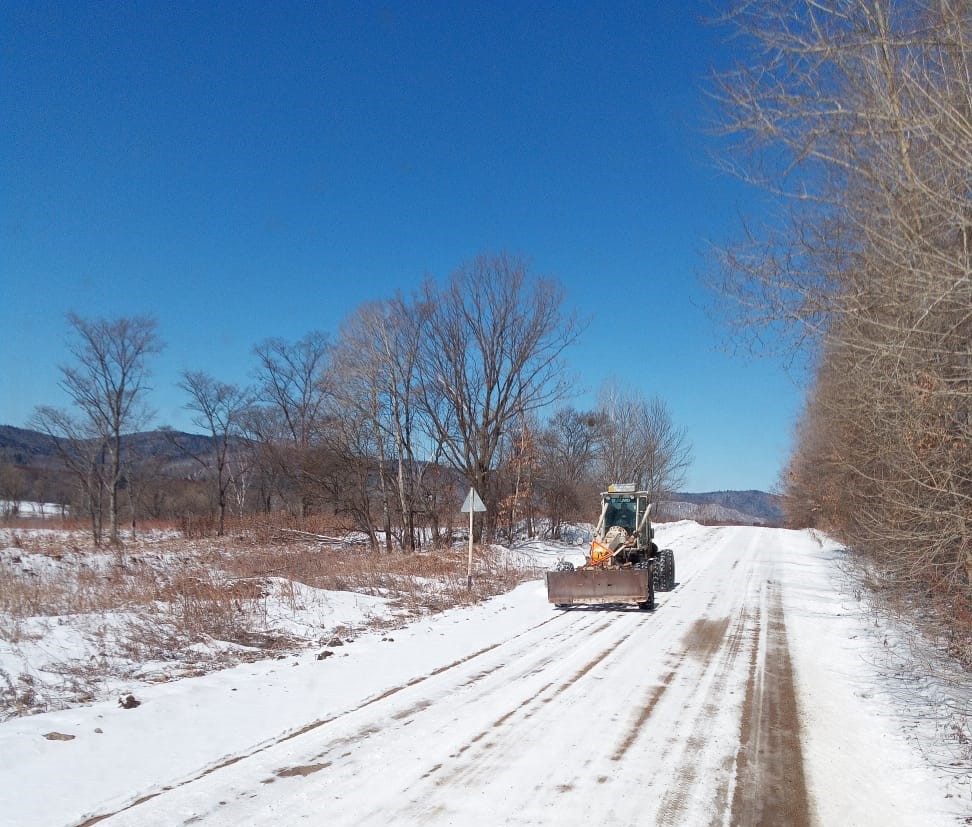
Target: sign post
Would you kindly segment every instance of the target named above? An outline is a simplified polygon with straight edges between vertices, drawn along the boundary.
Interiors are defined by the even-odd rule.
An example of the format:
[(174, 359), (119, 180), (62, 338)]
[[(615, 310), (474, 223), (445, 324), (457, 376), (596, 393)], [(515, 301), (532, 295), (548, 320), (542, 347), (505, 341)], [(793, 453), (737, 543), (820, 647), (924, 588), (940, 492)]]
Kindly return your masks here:
[(461, 508), (461, 513), (469, 512), (469, 529), (468, 552), (467, 579), (467, 590), (471, 590), (472, 586), (473, 537), (473, 518), (475, 512), (484, 512), (487, 510), (485, 505), (479, 495), (472, 486), (467, 495)]

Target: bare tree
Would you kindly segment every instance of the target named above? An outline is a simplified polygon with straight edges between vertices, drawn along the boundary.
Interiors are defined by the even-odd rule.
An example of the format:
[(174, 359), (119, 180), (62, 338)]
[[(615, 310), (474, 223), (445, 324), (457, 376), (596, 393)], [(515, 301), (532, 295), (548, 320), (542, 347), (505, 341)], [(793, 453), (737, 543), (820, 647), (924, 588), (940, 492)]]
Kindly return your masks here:
[(259, 384), (258, 396), (264, 407), (263, 415), (250, 418), (251, 429), (264, 446), (266, 456), (274, 465), (277, 476), (292, 483), (295, 490), (291, 494), (299, 516), (303, 518), (312, 496), (312, 489), (316, 485), (311, 460), (312, 450), (319, 441), (328, 395), (325, 379), (330, 350), (326, 335), (320, 332), (311, 332), (297, 342), (291, 343), (278, 338), (268, 339), (254, 349), (259, 362), (256, 376)]
[(594, 496), (603, 482), (598, 481), (596, 473), (603, 438), (606, 432), (606, 422), (602, 413), (595, 411), (578, 411), (569, 406), (555, 412), (540, 435), (539, 446), (541, 455), (538, 487), (550, 525), (551, 537), (559, 537), (564, 523), (570, 519), (589, 519), (595, 504)]
[(31, 418), (31, 425), (46, 434), (64, 466), (77, 483), (77, 504), (82, 512), (86, 512), (90, 522), (93, 541), (97, 547), (102, 542), (104, 511), (103, 504), (105, 452), (104, 444), (89, 422), (84, 422), (65, 410), (43, 405), (36, 409)]
[[(255, 473), (257, 461), (257, 454), (252, 443), (244, 437), (239, 440), (240, 449), (229, 454), (227, 460), (227, 468), (229, 484), (232, 489), (238, 517), (242, 529)], [(240, 430), (241, 435), (246, 433), (242, 424)]]
[[(108, 497), (109, 539), (114, 545), (119, 543), (118, 519), (119, 507), (118, 495), (124, 467), (122, 434), (143, 428), (151, 416), (144, 403), (148, 373), (147, 359), (162, 350), (155, 320), (145, 316), (89, 320), (70, 313), (67, 318), (75, 337), (69, 348), (75, 362), (61, 367), (61, 387), (66, 391), (78, 413), (77, 418), (52, 408), (39, 408), (34, 421), (51, 435), (68, 437), (70, 464), (86, 483), (87, 488), (93, 495), (95, 487), (102, 488)], [(93, 528), (95, 539), (100, 538), (100, 525), (95, 521)], [(92, 484), (91, 477), (97, 477), (97, 484)]]
[(204, 429), (211, 438), (211, 451), (203, 454), (188, 451), (198, 463), (213, 473), (214, 494), (217, 507), (217, 536), (223, 536), (225, 529), (225, 516), (228, 499), (228, 490), (233, 478), (230, 465), (235, 455), (238, 467), (242, 459), (243, 426), (253, 401), (252, 391), (230, 384), (222, 383), (201, 371), (185, 371), (178, 386), (190, 396), (185, 408), (194, 412), (193, 423), (198, 427)]
[(639, 490), (648, 490), (654, 503), (684, 485), (685, 476), (692, 463), (692, 449), (685, 430), (676, 426), (666, 405), (658, 396), (648, 401), (635, 392), (623, 390), (616, 380), (610, 380), (601, 388), (599, 413), (605, 428), (600, 441), (600, 466), (602, 478), (608, 482), (634, 482)]
[[(391, 545), (391, 512), (396, 510), (401, 530), (401, 546), (414, 551), (417, 545), (415, 516), (422, 507), (419, 501), (419, 482), (423, 464), (416, 455), (417, 441), (428, 442), (424, 435), (427, 431), (416, 401), (418, 359), (424, 324), (425, 307), (421, 303), (409, 304), (399, 296), (392, 300), (366, 304), (353, 313), (343, 325), (334, 351), (332, 369), (332, 385), (339, 410), (335, 415), (368, 420), (372, 425), (379, 470), (378, 480), (386, 523), (386, 544)], [(394, 484), (388, 479), (390, 462), (394, 462)], [(392, 506), (392, 488), (395, 502)]]
[(511, 542), (523, 520), (528, 537), (535, 537), (535, 504), (536, 482), (541, 473), (541, 457), (536, 435), (538, 424), (524, 415), (502, 436), (498, 452), (499, 460), (495, 479), (497, 494), (497, 527), (505, 522), (507, 536)]
[(730, 322), (750, 340), (810, 344), (816, 375), (787, 479), (790, 516), (819, 523), (880, 564), (890, 583), (941, 602), (943, 614), (963, 621), (972, 609), (972, 346), (972, 9), (958, 0), (917, 0), (911, 3), (870, 0), (755, 2), (744, 3), (728, 18), (749, 48), (749, 61), (718, 79), (731, 170), (778, 195), (781, 213), (721, 252), (720, 290), (734, 300)]
[(0, 463), (0, 517), (16, 516), (19, 512), (21, 504), (27, 492), (27, 481), (22, 471), (14, 465), (7, 463)]
[[(336, 513), (349, 517), (355, 527), (367, 535), (372, 550), (377, 551), (379, 547), (378, 530), (388, 531), (387, 491), (379, 458), (382, 454), (376, 441), (380, 436), (376, 431), (373, 416), (358, 416), (351, 410), (341, 410), (335, 405), (334, 415), (328, 417), (328, 424), (322, 435), (326, 449), (314, 468), (315, 482), (325, 492)], [(376, 505), (382, 509), (382, 521), (375, 520)], [(380, 481), (378, 503), (374, 495), (376, 479)]]
[(418, 391), (424, 411), (449, 463), (464, 474), (467, 482), (481, 492), (491, 514), (495, 514), (496, 496), (490, 479), (502, 435), (513, 426), (517, 418), (564, 398), (568, 392), (563, 353), (577, 338), (582, 327), (575, 315), (563, 312), (564, 291), (554, 280), (531, 276), (523, 260), (502, 254), (479, 257), (459, 268), (442, 288), (430, 281), (424, 287), (422, 299), (427, 311), (418, 359)]

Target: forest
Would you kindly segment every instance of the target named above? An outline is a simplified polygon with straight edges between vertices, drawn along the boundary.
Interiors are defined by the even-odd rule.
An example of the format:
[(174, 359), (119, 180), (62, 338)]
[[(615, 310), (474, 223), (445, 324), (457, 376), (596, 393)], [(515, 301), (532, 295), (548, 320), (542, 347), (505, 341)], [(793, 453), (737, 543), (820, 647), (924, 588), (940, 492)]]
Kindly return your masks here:
[(754, 59), (718, 76), (713, 86), (726, 168), (766, 193), (767, 214), (747, 222), (735, 240), (718, 248), (711, 278), (720, 297), (729, 297), (724, 318), (742, 346), (788, 359), (805, 380), (809, 392), (783, 482), (790, 521), (827, 530), (859, 555), (874, 586), (916, 614), (946, 620), (968, 662), (972, 655), (972, 281), (972, 7), (961, 0), (907, 3), (860, 0), (854, 2), (782, 3), (759, 1), (739, 5), (724, 20)]
[(591, 519), (590, 510), (605, 480), (633, 482), (656, 498), (681, 486), (691, 461), (691, 444), (660, 397), (646, 398), (611, 376), (605, 379), (595, 408), (581, 411), (565, 404), (572, 389), (565, 354), (585, 323), (565, 308), (563, 290), (555, 280), (533, 276), (520, 258), (499, 254), (481, 256), (458, 268), (443, 285), (429, 280), (410, 298), (401, 295), (357, 308), (333, 336), (314, 330), (295, 342), (271, 337), (252, 347), (253, 384), (243, 388), (200, 370), (184, 370), (179, 385), (198, 436), (166, 429), (146, 434), (151, 424), (151, 360), (164, 346), (156, 321), (149, 316), (97, 319), (69, 316), (70, 358), (59, 370), (70, 408), (38, 407), (31, 424), (48, 438), (59, 473), (33, 481), (11, 461), (0, 467), (0, 498), (15, 501), (30, 497), (69, 504), (74, 518), (85, 518), (96, 544), (118, 544), (144, 520), (176, 520), (187, 533), (225, 534), (231, 522), (282, 521), (293, 531), (359, 531), (374, 550), (413, 550), (452, 539), (459, 505), (470, 486), (479, 492), (488, 509), (475, 526), (477, 539), (509, 537), (520, 527), (532, 534), (541, 520), (547, 534), (556, 538), (569, 519)]

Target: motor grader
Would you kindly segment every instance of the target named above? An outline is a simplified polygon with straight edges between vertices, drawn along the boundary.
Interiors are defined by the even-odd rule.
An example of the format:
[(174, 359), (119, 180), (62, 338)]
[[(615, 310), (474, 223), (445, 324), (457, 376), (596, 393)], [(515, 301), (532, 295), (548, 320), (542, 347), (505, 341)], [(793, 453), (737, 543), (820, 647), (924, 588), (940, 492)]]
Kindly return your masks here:
[(653, 610), (655, 605), (655, 591), (670, 591), (675, 585), (674, 555), (670, 549), (659, 550), (654, 541), (654, 532), (649, 519), (651, 504), (648, 492), (636, 490), (635, 484), (612, 484), (601, 495), (601, 510), (590, 549), (583, 566), (577, 568), (564, 560), (552, 571), (546, 572), (547, 599), (558, 608), (568, 608), (575, 605), (594, 604), (635, 603), (642, 610)]

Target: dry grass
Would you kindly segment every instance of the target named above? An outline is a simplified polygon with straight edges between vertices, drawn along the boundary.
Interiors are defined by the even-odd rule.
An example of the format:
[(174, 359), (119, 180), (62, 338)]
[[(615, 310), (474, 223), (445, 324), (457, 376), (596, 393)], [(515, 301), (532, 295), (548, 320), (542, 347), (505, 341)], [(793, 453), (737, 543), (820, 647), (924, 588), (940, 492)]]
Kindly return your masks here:
[[(470, 604), (508, 590), (534, 574), (507, 563), (490, 549), (477, 549), (472, 590), (466, 587), (466, 551), (449, 549), (417, 554), (375, 554), (360, 546), (329, 547), (300, 534), (253, 526), (230, 537), (185, 540), (164, 527), (115, 549), (96, 549), (83, 532), (0, 530), (0, 596), (0, 639), (13, 647), (26, 647), (50, 628), (65, 625), (78, 630), (98, 658), (44, 665), (44, 673), (57, 673), (56, 690), (39, 686), (34, 674), (0, 674), (0, 718), (90, 700), (114, 678), (145, 677), (141, 664), (172, 664), (150, 679), (166, 680), (322, 643), (342, 630), (318, 628), (316, 637), (278, 629), (268, 619), (268, 603), (272, 598), (297, 612), (301, 585), (326, 591), (348, 591), (386, 599), (400, 620), (374, 617), (367, 622), (376, 628), (402, 622), (404, 618)], [(318, 531), (336, 528), (320, 525)]]
[(916, 722), (915, 737), (927, 757), (945, 773), (972, 778), (972, 685), (968, 680), (972, 667), (972, 624), (943, 623), (942, 617), (954, 617), (956, 607), (943, 603), (936, 604), (918, 590), (906, 591), (891, 583), (879, 566), (859, 555), (848, 554), (842, 559), (840, 567), (857, 603), (877, 634), (883, 636), (882, 656), (872, 665), (882, 674), (884, 691), (896, 696), (902, 708), (909, 709)]
[[(314, 588), (392, 597), (418, 609), (437, 611), (451, 606), (468, 604), (508, 590), (529, 576), (522, 569), (494, 561), (487, 552), (477, 550), (473, 590), (466, 590), (465, 553), (449, 550), (430, 553), (377, 555), (358, 548), (338, 549), (302, 542), (273, 545), (241, 543), (239, 538), (190, 542), (166, 541), (171, 550), (156, 545), (149, 553), (125, 552), (104, 553), (70, 544), (59, 549), (46, 542), (18, 545), (26, 553), (0, 561), (0, 612), (12, 618), (64, 615), (131, 609), (158, 601), (182, 606), (187, 619), (201, 614), (235, 616), (243, 605), (263, 597), (263, 584), (270, 576), (301, 583)], [(33, 554), (51, 557), (63, 565), (48, 567), (22, 567), (23, 559)]]

